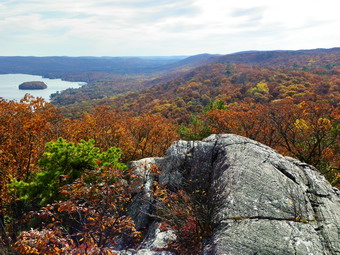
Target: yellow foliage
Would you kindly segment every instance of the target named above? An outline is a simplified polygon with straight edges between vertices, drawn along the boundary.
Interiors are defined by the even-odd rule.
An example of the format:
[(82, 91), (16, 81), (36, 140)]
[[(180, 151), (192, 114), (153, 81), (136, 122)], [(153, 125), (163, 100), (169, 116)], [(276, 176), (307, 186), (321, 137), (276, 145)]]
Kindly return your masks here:
[(294, 122), (294, 126), (296, 129), (303, 130), (307, 130), (309, 127), (308, 123), (303, 119), (296, 119), (295, 124)]
[(259, 92), (263, 92), (267, 94), (269, 93), (269, 89), (268, 88), (267, 83), (263, 82), (259, 82), (256, 87)]
[(251, 88), (247, 90), (247, 93), (252, 94), (260, 93), (261, 94), (267, 94), (269, 93), (269, 89), (268, 88), (267, 83), (263, 82), (258, 82), (260, 83), (257, 83), (256, 87)]
[(320, 127), (325, 128), (330, 128), (331, 126), (331, 121), (329, 119), (325, 118), (319, 118), (317, 121), (317, 123)]

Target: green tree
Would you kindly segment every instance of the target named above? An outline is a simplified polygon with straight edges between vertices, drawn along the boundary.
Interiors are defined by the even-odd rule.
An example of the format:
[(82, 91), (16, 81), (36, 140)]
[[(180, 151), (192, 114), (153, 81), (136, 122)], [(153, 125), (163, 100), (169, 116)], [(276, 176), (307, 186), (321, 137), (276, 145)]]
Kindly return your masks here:
[(226, 110), (226, 107), (224, 101), (217, 99), (219, 100), (212, 99), (211, 98), (209, 103), (203, 110), (204, 113), (209, 112), (211, 110)]
[(11, 190), (19, 197), (19, 200), (32, 205), (42, 206), (61, 198), (59, 192), (59, 187), (71, 183), (81, 176), (85, 172), (96, 169), (100, 166), (108, 166), (117, 167), (121, 169), (126, 169), (125, 165), (119, 162), (119, 160), (121, 153), (120, 149), (112, 147), (105, 152), (101, 152), (99, 148), (94, 146), (94, 140), (85, 141), (83, 140), (76, 144), (67, 141), (59, 137), (56, 142), (48, 142), (46, 145), (46, 151), (43, 155), (42, 159), (39, 161), (39, 165), (43, 170), (34, 174), (30, 177), (28, 182), (14, 179), (10, 185)]
[(22, 231), (14, 247), (21, 254), (49, 254), (53, 255), (64, 254), (84, 254), (93, 255), (102, 254), (104, 255), (115, 254), (109, 250), (113, 250), (119, 241), (119, 246), (128, 248), (132, 247), (139, 241), (140, 233), (136, 230), (134, 220), (128, 216), (127, 209), (131, 201), (133, 193), (137, 192), (140, 185), (139, 176), (134, 174), (132, 170), (123, 170), (116, 167), (106, 167), (102, 166), (84, 174), (72, 183), (61, 187), (60, 192), (64, 195), (64, 199), (48, 205), (31, 215), (36, 218), (38, 215), (43, 224), (29, 231)]
[(205, 125), (201, 119), (196, 115), (192, 115), (189, 125), (187, 127), (183, 125), (180, 127), (179, 132), (181, 139), (188, 140), (201, 140), (211, 134), (209, 127)]

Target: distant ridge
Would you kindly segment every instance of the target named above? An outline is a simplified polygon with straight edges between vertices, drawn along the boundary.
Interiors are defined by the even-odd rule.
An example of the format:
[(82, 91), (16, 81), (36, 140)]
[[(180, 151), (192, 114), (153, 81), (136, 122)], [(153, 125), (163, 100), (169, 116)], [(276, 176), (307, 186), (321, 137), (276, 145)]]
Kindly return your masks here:
[(151, 73), (160, 66), (172, 63), (178, 61), (178, 58), (173, 58), (169, 57), (163, 58), (155, 58), (131, 57), (0, 57), (0, 73), (6, 74), (7, 73), (19, 73), (45, 75), (52, 73), (71, 73), (94, 72), (104, 72), (118, 74), (140, 74)]
[(222, 63), (245, 64), (254, 64), (264, 66), (275, 65), (279, 65), (283, 66), (287, 65), (291, 65), (291, 58), (294, 57), (294, 62), (301, 65), (305, 64), (314, 56), (317, 60), (321, 61), (323, 57), (329, 58), (329, 53), (335, 53), (336, 55), (334, 57), (336, 62), (340, 62), (340, 47), (334, 47), (336, 48), (324, 49), (298, 50), (286, 50), (264, 51), (252, 51), (238, 52), (222, 56), (215, 59), (217, 63)]
[(177, 63), (186, 64), (190, 64), (194, 63), (198, 61), (206, 60), (214, 57), (223, 56), (220, 54), (214, 54), (202, 53), (204, 54), (200, 54), (192, 56), (191, 56), (180, 61)]
[(204, 53), (202, 54), (194, 55), (181, 60), (167, 65), (162, 66), (157, 69), (161, 71), (170, 70), (175, 70), (179, 68), (191, 69), (194, 68), (213, 62), (213, 59), (217, 57), (223, 55), (216, 54), (212, 54)]
[(331, 48), (323, 48), (309, 49), (291, 50), (253, 50), (241, 51), (228, 54), (227, 54), (223, 56), (230, 55), (244, 54), (253, 53), (260, 53), (277, 52), (294, 52), (307, 53), (307, 54), (310, 52), (314, 53), (328, 51), (326, 52), (337, 51), (340, 49), (340, 47), (333, 47)]
[(318, 62), (324, 62), (322, 58), (329, 58), (330, 53), (334, 55), (332, 61), (338, 63), (340, 58), (340, 47), (327, 49), (297, 50), (254, 51), (254, 50), (237, 52), (225, 55), (211, 54), (205, 53), (187, 57), (183, 56), (147, 57), (67, 57), (63, 56), (55, 57), (22, 57), (18, 56), (14, 57), (0, 57), (0, 73), (4, 74), (13, 73), (20, 73), (47, 76), (48, 77), (62, 77), (62, 74), (67, 74), (97, 72), (107, 73), (121, 75), (153, 75), (168, 72), (187, 71), (204, 65), (217, 63), (228, 64), (239, 64), (268, 66), (273, 65), (278, 65), (282, 66), (291, 65), (293, 56), (296, 65), (304, 65), (312, 59)]

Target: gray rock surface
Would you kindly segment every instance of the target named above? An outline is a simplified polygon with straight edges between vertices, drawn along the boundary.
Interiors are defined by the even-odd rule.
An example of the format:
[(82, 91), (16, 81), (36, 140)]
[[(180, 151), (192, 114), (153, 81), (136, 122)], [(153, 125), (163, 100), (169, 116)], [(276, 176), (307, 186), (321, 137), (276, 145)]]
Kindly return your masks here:
[[(160, 253), (150, 253), (156, 248), (166, 248), (166, 238), (174, 239), (172, 232), (166, 235), (159, 232), (150, 220), (148, 215), (152, 214), (152, 197), (147, 195), (154, 178), (148, 171), (148, 166), (158, 164), (161, 174), (159, 181), (175, 189), (184, 185), (187, 179), (196, 181), (199, 187), (209, 191), (210, 200), (212, 204), (211, 216), (214, 227), (211, 238), (206, 240), (202, 254), (224, 254), (228, 255), (257, 254), (331, 254), (340, 254), (340, 194), (339, 190), (331, 186), (319, 172), (311, 166), (293, 159), (280, 155), (274, 150), (257, 142), (237, 135), (226, 134), (224, 135), (212, 135), (202, 141), (191, 142), (181, 141), (175, 142), (169, 149), (166, 156), (162, 158), (143, 159), (132, 163), (138, 173), (143, 176), (144, 187), (144, 195), (137, 196), (131, 210), (139, 228), (149, 228), (147, 237), (141, 247), (144, 252), (150, 252), (137, 254), (162, 254)], [(148, 201), (140, 198), (146, 196)]]

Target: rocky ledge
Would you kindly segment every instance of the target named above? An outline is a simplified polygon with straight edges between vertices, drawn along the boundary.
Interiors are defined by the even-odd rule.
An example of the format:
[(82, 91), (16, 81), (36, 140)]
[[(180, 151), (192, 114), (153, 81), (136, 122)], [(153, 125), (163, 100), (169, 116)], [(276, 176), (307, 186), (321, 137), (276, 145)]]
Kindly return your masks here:
[(39, 90), (46, 89), (47, 87), (47, 86), (44, 82), (38, 81), (32, 81), (30, 82), (25, 82), (19, 85), (19, 89), (22, 90)]
[(162, 232), (158, 227), (157, 222), (148, 216), (153, 214), (151, 203), (145, 202), (145, 196), (152, 201), (148, 191), (152, 185), (153, 177), (149, 170), (152, 164), (158, 165), (161, 172), (159, 181), (174, 187), (181, 186), (184, 180), (194, 179), (198, 176), (204, 176), (202, 185), (207, 185), (212, 200), (219, 201), (212, 211), (211, 217), (215, 227), (210, 238), (204, 241), (203, 254), (226, 254), (230, 255), (257, 254), (294, 254), (299, 255), (316, 254), (340, 254), (340, 194), (339, 190), (331, 186), (319, 172), (314, 167), (291, 158), (282, 156), (272, 149), (255, 141), (232, 134), (223, 135), (212, 135), (202, 141), (178, 141), (171, 146), (164, 158), (148, 158), (133, 162), (131, 166), (135, 168), (137, 173), (143, 176), (145, 194), (137, 196), (131, 207), (131, 214), (134, 218), (139, 229), (148, 229), (145, 239), (138, 250), (117, 251), (117, 254), (175, 254), (165, 250), (167, 241), (176, 239), (172, 231)]

